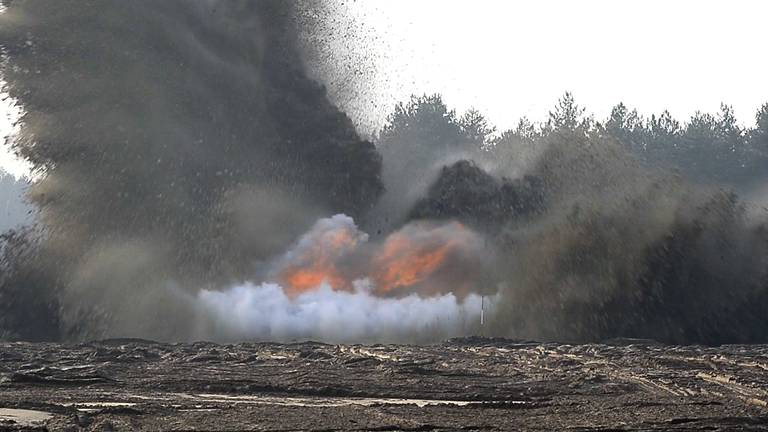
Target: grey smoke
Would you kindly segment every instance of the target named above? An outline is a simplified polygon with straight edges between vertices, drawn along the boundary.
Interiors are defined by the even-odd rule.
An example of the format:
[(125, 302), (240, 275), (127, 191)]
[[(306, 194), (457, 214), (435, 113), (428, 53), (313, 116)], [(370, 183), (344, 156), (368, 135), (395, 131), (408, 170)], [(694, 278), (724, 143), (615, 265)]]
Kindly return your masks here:
[(19, 0), (2, 2), (8, 8), (0, 17), (0, 46), (7, 93), (24, 108), (20, 130), (11, 143), (14, 150), (42, 173), (27, 194), (37, 208), (43, 232), (39, 255), (57, 264), (49, 284), (52, 295), (60, 298), (69, 329), (77, 337), (126, 333), (152, 336), (156, 328), (164, 328), (162, 337), (184, 337), (185, 311), (162, 294), (170, 283), (192, 292), (211, 286), (223, 286), (257, 276), (263, 261), (283, 251), (320, 216), (342, 212), (358, 217), (369, 209), (383, 190), (379, 177), (380, 159), (372, 144), (359, 138), (349, 118), (330, 103), (321, 85), (309, 79), (298, 47), (295, 3), (276, 1), (64, 1)]

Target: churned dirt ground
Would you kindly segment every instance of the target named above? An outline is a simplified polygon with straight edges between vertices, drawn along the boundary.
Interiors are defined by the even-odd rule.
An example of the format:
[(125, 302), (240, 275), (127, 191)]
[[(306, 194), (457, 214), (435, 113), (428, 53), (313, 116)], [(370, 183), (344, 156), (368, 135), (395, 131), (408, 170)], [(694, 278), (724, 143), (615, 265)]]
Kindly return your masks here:
[(0, 430), (215, 430), (314, 431), (553, 430), (768, 430), (768, 346), (679, 347), (623, 340), (611, 345), (574, 345), (527, 343), (485, 339), (462, 339), (431, 346), (290, 344), (251, 343), (235, 345), (197, 344), (165, 344), (136, 340), (115, 340), (76, 345), (0, 343)]

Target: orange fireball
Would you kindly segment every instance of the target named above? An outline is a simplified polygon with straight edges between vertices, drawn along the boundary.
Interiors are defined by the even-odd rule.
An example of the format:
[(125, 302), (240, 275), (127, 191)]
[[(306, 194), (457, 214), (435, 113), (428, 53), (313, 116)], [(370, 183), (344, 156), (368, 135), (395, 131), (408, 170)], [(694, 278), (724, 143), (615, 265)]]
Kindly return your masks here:
[[(351, 218), (341, 215), (319, 221), (284, 258), (275, 276), (288, 295), (293, 297), (318, 288), (325, 283), (335, 290), (351, 290), (355, 280), (367, 278), (373, 283), (375, 293), (381, 295), (400, 294), (417, 291), (425, 295), (445, 291), (447, 283), (453, 289), (464, 289), (462, 280), (465, 275), (455, 275), (457, 260), (465, 259), (467, 250), (477, 244), (477, 235), (457, 222), (438, 225), (423, 222), (410, 224), (387, 237), (383, 244), (372, 245), (371, 249), (361, 250), (361, 245), (367, 241), (367, 235), (358, 230)], [(350, 267), (348, 259), (351, 254), (357, 254), (357, 264)], [(341, 268), (343, 262), (347, 262), (343, 272)]]
[(422, 226), (407, 228), (391, 235), (384, 244), (380, 253), (376, 255), (373, 261), (373, 271), (372, 278), (379, 293), (383, 294), (399, 288), (411, 287), (426, 281), (445, 265), (447, 258), (459, 248), (466, 239), (468, 232), (460, 223), (453, 223), (432, 229)]
[(322, 283), (327, 283), (334, 289), (349, 289), (351, 285), (350, 281), (343, 277), (337, 267), (338, 260), (348, 253), (354, 250), (362, 240), (358, 232), (354, 231), (348, 227), (341, 227), (331, 230), (322, 232), (306, 240), (295, 255), (290, 257), (290, 261), (278, 275), (278, 279), (289, 296), (295, 296), (307, 291), (318, 288)]

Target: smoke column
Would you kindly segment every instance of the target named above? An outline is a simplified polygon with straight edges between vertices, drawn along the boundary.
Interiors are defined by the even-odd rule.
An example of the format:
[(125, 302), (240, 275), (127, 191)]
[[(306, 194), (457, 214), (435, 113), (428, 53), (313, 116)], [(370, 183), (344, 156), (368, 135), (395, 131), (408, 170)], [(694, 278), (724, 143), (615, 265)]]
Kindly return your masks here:
[[(184, 337), (186, 308), (164, 294), (168, 282), (190, 291), (242, 281), (258, 274), (259, 262), (283, 251), (321, 215), (342, 212), (356, 217), (372, 206), (383, 189), (379, 179), (380, 159), (372, 144), (359, 138), (350, 120), (329, 102), (321, 86), (307, 78), (296, 45), (295, 4), (277, 1), (59, 1), (3, 1), (7, 9), (0, 17), (5, 91), (24, 108), (21, 127), (12, 147), (42, 174), (28, 192), (45, 232), (39, 255), (55, 265), (47, 285), (60, 299), (71, 333), (93, 332), (148, 334), (162, 328), (158, 337)], [(164, 308), (171, 312), (169, 317), (161, 317)]]
[[(59, 1), (9, 1), (0, 23), (6, 91), (24, 108), (21, 127), (12, 147), (33, 165), (41, 176), (28, 191), (42, 228), (33, 257), (16, 267), (27, 269), (46, 268), (41, 285), (62, 309), (62, 337), (78, 339), (111, 336), (135, 336), (161, 339), (318, 337), (328, 340), (383, 339), (404, 341), (463, 334), (465, 325), (479, 311), (469, 278), (476, 273), (463, 263), (478, 248), (479, 238), (456, 224), (407, 226), (383, 243), (367, 242), (367, 234), (358, 231), (351, 217), (363, 220), (384, 190), (380, 179), (381, 159), (371, 143), (359, 138), (351, 121), (330, 103), (322, 87), (308, 78), (297, 35), (312, 33), (311, 21), (300, 27), (296, 17), (324, 13), (322, 3), (305, 3), (300, 15), (295, 3), (276, 1)], [(452, 279), (463, 281), (454, 294)], [(348, 310), (329, 320), (329, 312)], [(351, 215), (324, 219), (336, 213)]]

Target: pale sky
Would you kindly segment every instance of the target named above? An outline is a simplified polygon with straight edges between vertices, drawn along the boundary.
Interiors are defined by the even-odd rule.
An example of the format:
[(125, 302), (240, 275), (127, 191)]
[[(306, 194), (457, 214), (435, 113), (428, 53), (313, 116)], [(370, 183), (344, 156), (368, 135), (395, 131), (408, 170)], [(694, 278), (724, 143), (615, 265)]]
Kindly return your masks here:
[(380, 98), (389, 97), (389, 103), (375, 102), (388, 107), (414, 93), (442, 92), (447, 103), (461, 110), (474, 105), (502, 129), (514, 126), (523, 114), (533, 120), (543, 120), (558, 98), (566, 91), (571, 91), (578, 102), (599, 118), (605, 118), (616, 103), (623, 102), (645, 114), (658, 113), (666, 109), (679, 119), (686, 120), (697, 110), (711, 112), (718, 111), (721, 102), (732, 104), (741, 123), (752, 126), (757, 108), (768, 101), (768, 58), (765, 54), (767, 1), (654, 0), (632, 1), (610, 0), (538, 0), (534, 1), (488, 0), (457, 1), (443, 0), (358, 1), (345, 3), (354, 17), (372, 26), (369, 31), (379, 37), (368, 48), (383, 52), (378, 63), (379, 74), (374, 85), (387, 90), (376, 90)]
[[(716, 112), (721, 101), (732, 105), (741, 123), (752, 126), (757, 108), (768, 100), (768, 57), (765, 53), (767, 0), (637, 0), (534, 0), (524, 1), (502, 0), (361, 0), (338, 2), (365, 30), (355, 42), (341, 40), (369, 53), (366, 67), (375, 71), (364, 86), (370, 90), (350, 108), (366, 111), (367, 122), (378, 124), (397, 101), (406, 100), (410, 94), (441, 92), (449, 105), (461, 111), (474, 106), (501, 129), (512, 127), (523, 114), (534, 120), (543, 120), (557, 99), (566, 91), (572, 91), (578, 102), (599, 118), (605, 118), (613, 105), (621, 101), (647, 115), (667, 109), (680, 120), (685, 120), (696, 110)], [(10, 132), (6, 102), (0, 104), (0, 137)], [(0, 151), (0, 167), (19, 173), (25, 169)]]
[[(15, 130), (14, 124), (20, 113), (18, 109), (14, 107), (7, 95), (0, 92), (0, 169), (9, 173), (17, 177), (28, 176), (30, 169), (28, 164), (17, 158), (4, 145), (6, 136), (12, 135)], [(0, 89), (4, 83), (0, 80)]]

